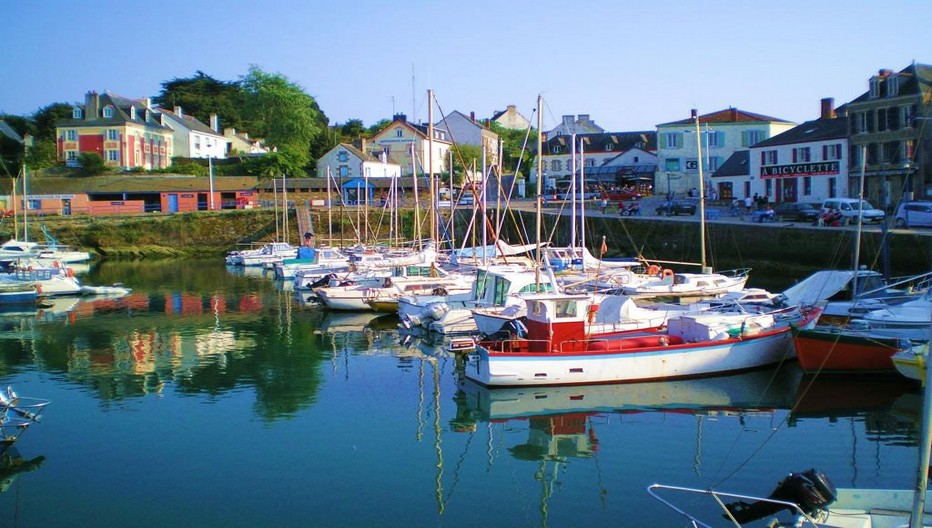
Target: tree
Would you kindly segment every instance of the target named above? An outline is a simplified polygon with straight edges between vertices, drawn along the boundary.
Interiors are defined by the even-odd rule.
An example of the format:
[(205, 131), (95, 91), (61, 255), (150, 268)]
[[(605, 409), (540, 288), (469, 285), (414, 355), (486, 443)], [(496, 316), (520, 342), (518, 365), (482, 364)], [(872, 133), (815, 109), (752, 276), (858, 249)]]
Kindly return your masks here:
[(367, 129), (368, 137), (372, 137), (376, 134), (384, 129), (391, 124), (391, 121), (387, 119), (383, 119), (374, 124)]
[(44, 169), (56, 165), (58, 161), (57, 145), (54, 139), (46, 139), (42, 140), (36, 140), (32, 146), (26, 151), (26, 163), (30, 170), (35, 170)]
[(56, 138), (56, 123), (62, 121), (72, 119), (74, 105), (66, 103), (58, 103), (50, 104), (37, 110), (33, 115), (33, 132), (37, 140), (55, 142)]
[(267, 144), (276, 146), (280, 153), (290, 153), (289, 158), (304, 166), (325, 147), (315, 143), (327, 126), (327, 120), (314, 98), (304, 92), (302, 88), (281, 74), (266, 73), (253, 64), (246, 76), (242, 77), (241, 84), (245, 94), (244, 114), (250, 124), (251, 129), (256, 135), (264, 138)]
[(245, 94), (239, 83), (234, 81), (220, 81), (199, 70), (190, 78), (177, 78), (161, 83), (162, 91), (154, 99), (155, 104), (172, 111), (177, 106), (182, 107), (183, 112), (194, 117), (205, 124), (210, 124), (210, 114), (217, 114), (223, 127), (243, 128), (246, 124), (242, 113), (245, 99)]
[(262, 156), (245, 158), (239, 166), (239, 170), (244, 173), (250, 175), (268, 179), (280, 177), (284, 175), (292, 177), (296, 177), (305, 176), (304, 163), (293, 152), (287, 151), (274, 152)]
[[(526, 174), (532, 172), (530, 165), (533, 161), (533, 155), (532, 150), (536, 148), (537, 130), (518, 130), (505, 128), (493, 121), (490, 125), (492, 131), (498, 134), (502, 141), (502, 162), (503, 172), (508, 173), (515, 171)], [(520, 159), (520, 168), (518, 163)]]
[(453, 161), (454, 179), (455, 183), (460, 184), (465, 180), (465, 175), (475, 169), (476, 174), (481, 172), (482, 153), (482, 149), (479, 145), (463, 144), (456, 144), (455, 151), (453, 157)]
[(358, 119), (351, 119), (342, 125), (338, 125), (343, 142), (351, 142), (358, 138), (365, 137), (372, 137), (364, 126), (362, 120)]
[(102, 156), (92, 152), (86, 152), (78, 155), (77, 160), (85, 175), (92, 176), (102, 174), (108, 170)]

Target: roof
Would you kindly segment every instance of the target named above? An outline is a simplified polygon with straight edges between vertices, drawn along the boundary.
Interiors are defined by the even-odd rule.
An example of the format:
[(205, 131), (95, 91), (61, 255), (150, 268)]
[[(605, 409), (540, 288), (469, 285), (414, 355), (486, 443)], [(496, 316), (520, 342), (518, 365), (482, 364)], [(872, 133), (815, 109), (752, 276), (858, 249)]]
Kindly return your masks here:
[[(901, 78), (897, 91), (898, 96), (904, 96), (917, 95), (932, 92), (932, 66), (924, 64), (913, 63), (896, 74)], [(863, 102), (876, 101), (883, 98), (874, 97), (870, 97), (870, 92), (868, 91), (847, 104), (849, 105)], [(887, 79), (886, 75), (883, 79)]]
[(749, 150), (740, 150), (735, 152), (713, 173), (712, 177), (741, 176), (750, 176), (750, 164), (749, 166), (750, 155)]
[(177, 114), (172, 111), (158, 107), (156, 110), (167, 115), (172, 119), (178, 122), (190, 130), (197, 132), (216, 136), (220, 138), (226, 138), (223, 134), (214, 130), (207, 125), (190, 115), (181, 114)]
[[(791, 123), (791, 121), (745, 111), (730, 106), (730, 108), (699, 116), (699, 124), (707, 123), (711, 124), (722, 123), (763, 123), (768, 122), (787, 123)], [(690, 125), (695, 123), (695, 118), (688, 118), (682, 120), (659, 124), (658, 126), (683, 125)]]
[(806, 122), (782, 133), (754, 145), (755, 148), (794, 144), (847, 138), (847, 119), (843, 118), (821, 119)]
[[(73, 127), (86, 126), (112, 126), (130, 123), (171, 132), (171, 127), (161, 124), (158, 110), (147, 107), (145, 101), (131, 99), (106, 92), (99, 95), (98, 115), (88, 116), (87, 104), (78, 104), (74, 106), (82, 109), (85, 118), (79, 119), (69, 119), (58, 121), (55, 126), (69, 126)], [(116, 110), (111, 118), (103, 118), (103, 109), (109, 105)], [(135, 119), (131, 118), (133, 106), (137, 109)], [(95, 92), (88, 96), (98, 96)]]
[(9, 124), (2, 120), (0, 120), (0, 134), (9, 138), (19, 143), (23, 143), (23, 139)]
[[(623, 151), (636, 147), (646, 151), (657, 151), (656, 131), (634, 131), (632, 132), (612, 132), (588, 134), (579, 134), (575, 137), (585, 145), (585, 152), (608, 152)], [(553, 153), (553, 148), (558, 146), (568, 148), (570, 136), (562, 135), (556, 135), (548, 138), (543, 144), (544, 155), (549, 155)], [(612, 145), (612, 150), (607, 149), (607, 145)], [(565, 150), (559, 154), (566, 154)]]
[(353, 145), (349, 143), (340, 143), (336, 148), (342, 147), (351, 153), (358, 158), (364, 161), (374, 162), (378, 162), (381, 160), (369, 153), (363, 151)]
[[(327, 186), (327, 178), (323, 177), (308, 177), (304, 178), (287, 178), (286, 184), (289, 189), (299, 188), (320, 189), (325, 189)], [(370, 187), (390, 189), (395, 181), (400, 188), (410, 188), (413, 184), (411, 177), (402, 178), (380, 177), (372, 177), (367, 179)], [(357, 176), (349, 177), (345, 177), (331, 176), (330, 188), (335, 190), (348, 182), (355, 180), (365, 181), (365, 179)], [(281, 186), (280, 178), (275, 185), (272, 180), (265, 180), (257, 183), (256, 188), (263, 191), (272, 191), (274, 185)], [(429, 183), (426, 177), (418, 177), (418, 189), (425, 190), (429, 188)]]
[[(91, 177), (36, 177), (29, 180), (28, 190), (30, 194), (59, 194), (80, 193), (94, 194), (111, 193), (210, 191), (210, 178), (185, 175), (142, 175), (134, 173), (119, 174)], [(214, 176), (214, 191), (251, 190), (257, 188), (257, 178), (245, 176)]]

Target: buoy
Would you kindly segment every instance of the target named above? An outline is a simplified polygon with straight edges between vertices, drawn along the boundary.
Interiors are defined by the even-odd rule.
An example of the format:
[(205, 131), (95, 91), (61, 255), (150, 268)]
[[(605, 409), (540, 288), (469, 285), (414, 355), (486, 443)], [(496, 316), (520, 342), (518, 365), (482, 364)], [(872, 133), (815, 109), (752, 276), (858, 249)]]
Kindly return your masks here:
[(648, 275), (655, 276), (659, 274), (661, 270), (661, 268), (657, 265), (650, 265), (648, 269)]
[(667, 277), (672, 277), (674, 274), (673, 270), (672, 270), (668, 268), (662, 271), (662, 277), (666, 278)]

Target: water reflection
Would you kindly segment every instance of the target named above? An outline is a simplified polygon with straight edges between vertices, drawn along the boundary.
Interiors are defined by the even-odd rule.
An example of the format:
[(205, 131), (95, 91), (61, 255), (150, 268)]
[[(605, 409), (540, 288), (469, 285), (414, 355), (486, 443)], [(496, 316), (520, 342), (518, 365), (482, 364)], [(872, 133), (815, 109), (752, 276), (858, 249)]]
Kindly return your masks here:
[(11, 444), (0, 446), (0, 492), (7, 492), (21, 474), (31, 472), (39, 469), (45, 460), (45, 456), (38, 456), (28, 459), (21, 455), (16, 446)]

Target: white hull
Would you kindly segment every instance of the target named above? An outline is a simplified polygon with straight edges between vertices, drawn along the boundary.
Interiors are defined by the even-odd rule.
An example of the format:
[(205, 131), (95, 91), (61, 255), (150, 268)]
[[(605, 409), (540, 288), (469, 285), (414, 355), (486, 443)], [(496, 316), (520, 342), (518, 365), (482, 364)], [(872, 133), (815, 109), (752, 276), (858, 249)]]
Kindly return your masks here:
[(778, 363), (795, 358), (791, 333), (787, 327), (750, 338), (730, 338), (726, 340), (655, 347), (634, 352), (562, 353), (532, 354), (508, 353), (492, 353), (481, 347), (467, 357), (465, 368), (466, 377), (487, 386), (562, 385), (657, 380), (706, 376), (751, 369)]

